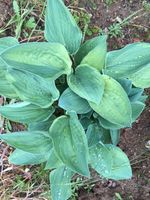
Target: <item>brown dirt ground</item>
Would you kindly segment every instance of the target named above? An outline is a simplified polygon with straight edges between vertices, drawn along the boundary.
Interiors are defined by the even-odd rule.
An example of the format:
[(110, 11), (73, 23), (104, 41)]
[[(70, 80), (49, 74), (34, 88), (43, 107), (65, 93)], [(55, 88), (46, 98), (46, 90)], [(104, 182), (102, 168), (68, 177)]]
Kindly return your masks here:
[[(131, 180), (114, 182), (110, 181), (99, 181), (93, 186), (89, 192), (85, 188), (80, 188), (78, 192), (78, 197), (75, 199), (82, 200), (120, 200), (115, 197), (115, 193), (119, 193), (123, 200), (150, 200), (150, 152), (146, 146), (147, 142), (150, 141), (150, 100), (147, 101), (147, 106), (145, 110), (137, 121), (133, 125), (133, 129), (126, 129), (122, 131), (121, 141), (119, 145), (127, 154), (132, 163), (133, 173), (133, 177)], [(80, 1), (75, 1), (76, 5), (82, 7), (86, 8), (87, 11), (92, 14), (92, 20), (91, 27), (93, 24), (99, 26), (107, 31), (109, 26), (113, 23), (116, 22), (118, 17), (122, 19), (126, 18), (128, 16), (135, 11), (141, 9), (143, 1), (137, 0), (117, 0), (110, 6), (106, 6), (105, 1), (103, 0), (78, 0)], [(109, 49), (112, 49), (124, 46), (124, 45), (132, 42), (141, 41), (145, 41), (150, 42), (150, 15), (146, 14), (142, 12), (141, 16), (136, 18), (123, 28), (123, 37), (109, 39)], [(8, 186), (11, 186), (11, 179), (14, 180), (15, 173), (22, 176), (26, 175), (21, 168), (14, 168), (14, 172), (10, 168), (6, 175), (10, 175), (9, 180), (5, 175), (0, 186), (2, 192), (2, 188), (8, 190)], [(4, 1), (0, 0), (0, 27), (3, 25), (9, 14), (9, 1)], [(4, 164), (6, 169), (10, 167), (7, 161), (8, 149), (5, 145), (1, 144), (4, 153), (5, 150)], [(16, 198), (6, 197), (5, 199), (4, 195), (2, 200), (7, 200), (11, 199), (18, 200), (23, 199), (20, 197)], [(31, 199), (36, 200), (42, 199), (37, 196), (35, 197), (27, 198), (27, 200)], [(149, 96), (150, 95), (150, 91), (148, 91)], [(16, 129), (16, 126), (13, 127)]]
[(5, 23), (8, 18), (8, 17), (10, 14), (10, 9), (11, 1), (9, 0), (0, 0), (0, 27), (2, 27)]

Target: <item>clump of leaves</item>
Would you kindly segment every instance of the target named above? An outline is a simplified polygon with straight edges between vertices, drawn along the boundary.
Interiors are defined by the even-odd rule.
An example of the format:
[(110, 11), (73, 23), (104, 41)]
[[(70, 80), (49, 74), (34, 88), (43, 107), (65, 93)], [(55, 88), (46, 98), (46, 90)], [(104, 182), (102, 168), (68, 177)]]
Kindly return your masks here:
[(79, 174), (86, 177), (90, 177), (89, 166), (94, 169), (104, 178), (117, 180), (128, 179), (132, 177), (132, 172), (129, 160), (125, 154), (117, 145), (119, 141), (120, 133), (120, 129), (126, 127), (131, 127), (132, 123), (136, 120), (143, 110), (146, 97), (143, 93), (144, 88), (150, 87), (150, 43), (136, 43), (127, 45), (123, 49), (107, 52), (107, 36), (103, 35), (94, 38), (85, 42), (79, 27), (76, 24), (74, 19), (64, 4), (62, 0), (48, 0), (45, 23), (45, 37), (48, 42), (32, 42), (21, 44), (14, 38), (10, 37), (0, 39), (0, 94), (8, 98), (16, 99), (16, 103), (3, 106), (0, 107), (0, 113), (5, 117), (13, 121), (24, 123), (28, 126), (28, 130), (23, 132), (18, 132), (5, 134), (1, 134), (0, 138), (15, 148), (14, 152), (10, 155), (9, 160), (12, 164), (21, 165), (46, 163), (45, 170), (51, 169), (50, 177), (52, 200), (67, 200), (71, 195), (71, 180), (75, 173)]

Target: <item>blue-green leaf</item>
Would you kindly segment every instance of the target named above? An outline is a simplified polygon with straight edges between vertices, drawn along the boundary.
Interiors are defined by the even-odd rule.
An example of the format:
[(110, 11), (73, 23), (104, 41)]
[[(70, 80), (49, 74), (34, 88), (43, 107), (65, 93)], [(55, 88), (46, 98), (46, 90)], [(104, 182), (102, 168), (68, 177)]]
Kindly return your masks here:
[(119, 129), (124, 128), (124, 125), (120, 125), (112, 123), (109, 121), (105, 119), (100, 116), (97, 118), (101, 126), (106, 129)]
[(13, 133), (3, 134), (0, 135), (0, 139), (4, 140), (6, 142), (10, 145), (18, 149), (31, 153), (39, 154), (40, 153), (46, 153), (51, 150), (52, 146), (52, 142), (50, 138), (48, 133), (46, 132), (39, 131), (35, 131), (29, 132), (25, 131), (23, 132), (17, 132)]
[(87, 130), (86, 134), (88, 141), (88, 146), (91, 147), (99, 143), (100, 142), (104, 143), (105, 144), (110, 143), (111, 139), (110, 138), (110, 134), (108, 130), (106, 130), (99, 126), (95, 123), (94, 124), (90, 124)]
[(96, 103), (89, 102), (90, 105), (93, 109), (96, 112), (102, 117), (107, 120), (114, 124), (117, 124), (121, 126), (131, 126), (131, 117), (132, 113), (131, 106), (129, 99), (126, 93), (120, 84), (115, 80), (108, 76), (104, 75), (103, 74), (103, 79), (105, 82), (105, 87), (103, 96), (101, 101), (99, 105), (94, 104)]
[(49, 118), (49, 119), (45, 121), (39, 122), (30, 123), (28, 127), (28, 130), (31, 131), (39, 131), (37, 130), (42, 131), (49, 131), (49, 129), (51, 125), (56, 117), (53, 115)]
[(97, 145), (90, 148), (90, 161), (91, 165), (101, 176), (109, 179), (120, 180), (124, 179), (128, 179), (132, 177), (132, 172), (130, 164), (128, 159), (125, 153), (119, 148), (113, 145), (107, 145), (97, 144)]
[(94, 38), (90, 40), (89, 40), (82, 45), (75, 56), (75, 58), (77, 65), (82, 64), (87, 64), (99, 70), (99, 71), (103, 69), (105, 63), (105, 59), (107, 51), (107, 41), (106, 43), (107, 36), (99, 36)]
[(22, 150), (16, 149), (9, 157), (9, 162), (16, 165), (33, 165), (42, 163), (48, 160), (50, 152), (44, 153), (35, 154), (23, 151)]
[(71, 88), (67, 88), (62, 94), (60, 97), (59, 102), (59, 106), (64, 109), (68, 111), (71, 111), (72, 110), (79, 114), (81, 114), (88, 113), (91, 109), (91, 108), (86, 100), (82, 98), (75, 93), (71, 90), (69, 89)]
[(1, 58), (0, 59), (0, 95), (2, 95), (9, 98), (17, 98), (18, 96), (15, 91), (11, 84), (6, 78), (7, 70), (7, 66)]
[(26, 71), (15, 69), (9, 69), (8, 73), (6, 77), (8, 81), (12, 84), (17, 94), (21, 100), (26, 101), (41, 107), (46, 108), (52, 105), (53, 102), (59, 98), (59, 92), (56, 87), (54, 81), (48, 81), (43, 78), (39, 76)]
[(120, 139), (120, 130), (115, 129), (111, 129), (110, 131), (111, 139), (113, 144), (116, 145), (119, 143)]
[(8, 36), (10, 37), (6, 37), (0, 38), (0, 53), (1, 53), (5, 50), (10, 47), (15, 46), (19, 44), (18, 40), (16, 38), (12, 37)]
[[(139, 77), (144, 75), (141, 74), (144, 73), (146, 77), (145, 78), (144, 83), (141, 78), (141, 83), (145, 88), (145, 83), (147, 87), (150, 83), (146, 81), (150, 80), (148, 78), (144, 72), (145, 70), (146, 69), (143, 70), (150, 61), (150, 44), (148, 43), (132, 43), (134, 44), (130, 44), (119, 50), (112, 51), (107, 54), (106, 64), (106, 68), (105, 73), (106, 73), (110, 76), (116, 78), (120, 78), (124, 77), (128, 78), (131, 75), (137, 72), (139, 74), (140, 74)], [(135, 83), (135, 84), (137, 87), (141, 87), (136, 84), (136, 80)], [(142, 70), (143, 71), (139, 72), (138, 71)]]
[(53, 170), (50, 174), (50, 187), (51, 185), (50, 189), (51, 189), (52, 200), (65, 200), (69, 199), (69, 198), (72, 194), (71, 187), (72, 183), (71, 185), (71, 179), (73, 175), (73, 172), (69, 169), (66, 167), (60, 167), (60, 168)]
[(121, 79), (119, 79), (117, 80), (126, 92), (128, 95), (132, 89), (132, 83), (129, 79), (123, 78)]
[(28, 43), (24, 43), (10, 48), (5, 51), (1, 54), (1, 57), (6, 63), (14, 68), (31, 72), (41, 76), (45, 78), (50, 78), (54, 80), (58, 78), (60, 75), (65, 74), (70, 74), (71, 72), (71, 61), (67, 51), (63, 45), (57, 43), (37, 42), (30, 42)]
[(50, 128), (50, 136), (51, 136), (56, 154), (65, 165), (74, 171), (77, 172), (82, 175), (89, 176), (88, 161), (88, 146), (86, 136), (83, 128), (78, 120), (77, 116), (74, 112), (70, 112), (70, 116), (62, 116), (58, 118), (55, 120)]
[(46, 164), (45, 169), (45, 170), (49, 169), (53, 169), (58, 168), (62, 166), (64, 166), (63, 162), (58, 158), (53, 148), (49, 154), (49, 157)]
[(137, 100), (143, 103), (145, 103), (148, 97), (148, 95), (143, 95)]
[(5, 117), (11, 120), (12, 121), (24, 123), (38, 122), (46, 120), (53, 114), (54, 110), (54, 108), (53, 107), (45, 109), (35, 105), (31, 104), (27, 102), (20, 102), (22, 103), (8, 104), (10, 105), (0, 106), (0, 113)]
[(131, 102), (134, 102), (139, 100), (142, 95), (144, 91), (143, 89), (139, 88), (132, 88), (129, 94), (128, 95)]
[[(150, 64), (149, 62), (149, 64), (148, 64), (139, 70), (129, 76), (129, 79), (133, 82), (134, 86), (139, 87), (144, 89), (145, 88), (149, 88), (150, 86)], [(150, 62), (150, 59), (149, 61)]]
[(81, 65), (76, 68), (75, 74), (70, 74), (72, 75), (68, 76), (68, 84), (71, 90), (81, 97), (87, 100), (96, 103), (94, 104), (99, 104), (103, 95), (104, 91), (104, 82), (101, 74), (95, 69), (87, 65)]
[(137, 102), (133, 102), (131, 103), (132, 109), (132, 122), (134, 122), (140, 115), (144, 109), (145, 108), (145, 104), (139, 101), (135, 101)]
[(48, 3), (46, 12), (45, 25), (45, 38), (50, 42), (57, 42), (63, 44), (71, 54), (75, 53), (79, 48), (82, 38), (82, 34), (73, 17), (69, 11), (64, 4), (62, 0), (49, 0), (47, 1)]
[(85, 130), (87, 130), (88, 126), (92, 123), (92, 120), (86, 117), (84, 117), (80, 119), (80, 122), (84, 129)]

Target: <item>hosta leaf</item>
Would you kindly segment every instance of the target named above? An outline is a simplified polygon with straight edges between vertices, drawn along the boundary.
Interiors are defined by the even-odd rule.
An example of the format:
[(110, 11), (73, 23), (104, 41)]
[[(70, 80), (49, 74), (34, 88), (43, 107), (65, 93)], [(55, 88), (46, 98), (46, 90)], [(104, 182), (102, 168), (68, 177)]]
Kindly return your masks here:
[(144, 109), (145, 108), (145, 104), (139, 101), (135, 101), (137, 102), (133, 102), (131, 103), (132, 109), (132, 122), (134, 122), (140, 115)]
[(118, 180), (127, 179), (131, 178), (132, 174), (131, 167), (128, 159), (125, 153), (119, 148), (113, 145), (105, 145), (97, 144), (97, 145), (90, 148), (90, 162), (92, 167), (103, 177), (110, 179)]
[(112, 169), (110, 174), (108, 178), (111, 178), (117, 180), (128, 179), (132, 177), (132, 171), (129, 160), (125, 153), (118, 147), (110, 145), (108, 145), (108, 148), (111, 153), (112, 157)]
[(91, 108), (86, 100), (82, 98), (75, 93), (69, 88), (67, 88), (62, 94), (59, 100), (59, 106), (64, 109), (68, 111), (74, 110), (76, 113), (81, 114), (88, 113), (91, 109)]
[(0, 113), (5, 117), (11, 120), (12, 121), (24, 123), (38, 122), (46, 120), (53, 114), (54, 110), (54, 108), (53, 107), (45, 109), (42, 108), (35, 105), (31, 104), (27, 102), (20, 102), (22, 103), (18, 103), (6, 105), (4, 106), (0, 106)]
[(4, 75), (0, 74), (0, 95), (4, 96), (8, 98), (17, 98), (18, 96), (15, 91), (11, 84), (9, 82), (5, 77), (5, 73)]
[(87, 131), (88, 126), (92, 123), (93, 123), (92, 114), (93, 114), (93, 110), (91, 110), (91, 111), (85, 114), (83, 114), (79, 115), (79, 120), (82, 125), (85, 131), (86, 129)]
[(119, 79), (117, 80), (126, 92), (128, 94), (131, 92), (132, 88), (132, 83), (129, 79), (123, 78), (121, 79)]
[(0, 95), (2, 95), (9, 98), (17, 98), (18, 96), (15, 91), (11, 84), (6, 78), (7, 71), (7, 67), (6, 65), (2, 60), (1, 58), (0, 60)]
[(48, 81), (43, 78), (39, 76), (26, 71), (15, 69), (9, 69), (8, 73), (6, 77), (9, 81), (10, 81), (21, 100), (30, 102), (44, 108), (51, 106), (54, 101), (58, 99), (59, 95), (59, 92), (56, 87), (54, 81)]
[(105, 143), (107, 143), (105, 144), (110, 143), (110, 135), (109, 131), (106, 130), (99, 126), (95, 123), (94, 124), (90, 124), (88, 128), (86, 133), (88, 141), (88, 146), (91, 147), (99, 143), (100, 142)]
[(106, 65), (106, 69), (105, 73), (106, 73), (110, 76), (115, 78), (128, 77), (136, 72), (140, 70), (147, 65), (150, 61), (150, 44), (148, 43), (133, 43), (135, 44), (130, 44), (119, 50), (117, 50), (110, 52), (107, 54)]
[(0, 74), (4, 74), (5, 71), (7, 71), (7, 66), (5, 62), (0, 58)]
[(52, 146), (52, 143), (50, 138), (47, 132), (38, 131), (34, 131), (30, 132), (25, 131), (23, 132), (18, 132), (6, 134), (2, 134), (0, 135), (0, 139), (4, 140), (6, 142), (10, 145), (18, 149), (31, 153), (35, 153), (37, 154), (42, 153), (46, 153), (51, 150)]
[[(147, 64), (147, 65), (136, 72), (129, 76), (129, 79), (133, 82), (134, 86), (142, 88), (149, 88), (150, 86), (150, 63), (149, 64)], [(149, 63), (150, 61), (149, 59)]]
[(53, 80), (59, 77), (60, 75), (65, 74), (70, 74), (71, 72), (71, 61), (69, 57), (68, 53), (64, 47), (60, 44), (55, 43), (37, 42), (33, 42), (31, 43), (24, 43), (13, 47), (8, 49), (1, 54), (2, 59), (9, 65), (17, 69), (20, 69), (28, 71), (36, 74), (41, 76), (45, 78), (52, 78)]
[(113, 144), (116, 145), (119, 143), (120, 137), (120, 130), (115, 129), (117, 130), (113, 129), (111, 129), (110, 131), (111, 139)]
[(16, 165), (30, 165), (39, 164), (44, 162), (48, 160), (50, 152), (49, 154), (49, 152), (45, 153), (40, 153), (39, 151), (39, 154), (35, 154), (27, 152), (17, 149), (9, 156), (9, 162)]
[(139, 100), (142, 95), (144, 91), (143, 89), (139, 88), (132, 88), (129, 94), (128, 95), (131, 102), (135, 102), (135, 101)]
[(68, 84), (72, 91), (79, 95), (81, 97), (87, 100), (96, 103), (94, 104), (99, 104), (101, 100), (102, 96), (104, 92), (104, 82), (101, 74), (95, 69), (87, 65), (81, 65), (76, 69), (75, 74), (71, 74), (68, 78)]
[(45, 23), (45, 38), (50, 42), (57, 42), (63, 44), (71, 54), (75, 53), (78, 49), (80, 45), (82, 38), (82, 34), (73, 17), (69, 11), (64, 4), (62, 0), (48, 0), (47, 10), (46, 14)]
[(16, 38), (12, 37), (2, 37), (4, 38), (0, 38), (0, 53), (1, 53), (8, 48), (19, 44), (18, 40)]
[(106, 177), (110, 174), (112, 166), (112, 161), (113, 163), (111, 153), (106, 146), (99, 143), (100, 144), (98, 144), (94, 146), (89, 149), (90, 157), (90, 163), (92, 167), (93, 168), (101, 175), (104, 177)]
[(100, 116), (99, 115), (98, 120), (99, 122), (102, 127), (106, 129), (120, 129), (126, 127), (124, 126), (112, 123), (105, 119)]
[(82, 45), (76, 55), (75, 58), (78, 65), (81, 63), (82, 64), (87, 64), (99, 70), (99, 71), (104, 67), (106, 54), (107, 52), (107, 43), (106, 41), (107, 37), (105, 36), (99, 36), (90, 40), (89, 40)]
[(142, 95), (138, 100), (143, 103), (145, 103), (146, 99), (147, 101), (148, 95)]
[(49, 154), (49, 157), (46, 164), (45, 169), (45, 170), (49, 169), (53, 169), (58, 168), (62, 166), (64, 166), (64, 165), (61, 160), (57, 157), (55, 152), (53, 148)]
[(88, 118), (90, 119), (92, 117), (93, 111), (92, 109), (90, 112), (83, 114), (80, 115), (80, 119), (83, 118), (87, 117)]
[(108, 76), (104, 75), (103, 74), (103, 79), (105, 82), (105, 87), (103, 96), (101, 101), (99, 105), (97, 105), (94, 103), (90, 102), (90, 105), (93, 109), (96, 112), (105, 119), (111, 122), (112, 123), (117, 124), (123, 126), (130, 126), (131, 124), (131, 117), (132, 113), (131, 106), (130, 102), (126, 93), (119, 83), (113, 79)]
[(81, 125), (83, 126), (84, 130), (87, 130), (88, 126), (92, 123), (92, 120), (86, 117), (82, 118), (80, 120)]
[(53, 115), (48, 119), (48, 120), (40, 122), (30, 123), (28, 127), (29, 132), (30, 131), (34, 131), (38, 130), (43, 131), (49, 131), (49, 129), (51, 125), (56, 117)]
[(86, 176), (89, 176), (88, 161), (88, 146), (87, 141), (84, 130), (77, 118), (76, 114), (71, 112), (69, 116), (62, 116), (60, 117), (55, 120), (50, 128), (50, 135), (53, 141), (53, 143), (56, 154), (66, 166), (70, 168), (74, 171)]
[(50, 173), (50, 177), (51, 195), (53, 200), (67, 200), (72, 194), (71, 187), (72, 183), (71, 185), (71, 179), (73, 175), (73, 172), (69, 169), (66, 167), (61, 167), (59, 168), (54, 170)]

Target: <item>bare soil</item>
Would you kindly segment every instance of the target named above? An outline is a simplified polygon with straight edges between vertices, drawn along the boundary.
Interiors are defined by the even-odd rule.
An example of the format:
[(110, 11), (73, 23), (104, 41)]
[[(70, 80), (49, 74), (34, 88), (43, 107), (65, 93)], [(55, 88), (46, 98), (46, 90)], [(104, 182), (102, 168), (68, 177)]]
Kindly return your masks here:
[[(122, 131), (120, 146), (128, 156), (131, 161), (132, 166), (133, 170), (133, 177), (131, 180), (123, 181), (119, 181), (115, 182), (110, 180), (108, 181), (100, 181), (94, 184), (94, 186), (89, 190), (83, 188), (79, 188), (77, 200), (122, 200), (117, 197), (118, 192), (123, 200), (150, 200), (150, 148), (147, 141), (150, 141), (150, 100), (148, 100), (147, 105), (144, 111), (138, 120), (133, 125), (132, 129), (126, 129)], [(92, 14), (92, 18), (91, 25), (97, 25), (103, 29), (107, 32), (110, 25), (111, 25), (119, 20), (127, 17), (134, 12), (141, 9), (143, 1), (139, 0), (117, 0), (109, 6), (106, 5), (105, 0), (80, 0), (75, 2), (75, 6), (84, 7), (88, 12)], [(143, 11), (138, 15), (123, 28), (123, 33), (122, 37), (113, 38), (109, 38), (109, 49), (119, 48), (129, 43), (140, 41), (145, 41), (150, 42), (150, 15), (145, 12), (147, 11)], [(22, 168), (15, 168), (13, 172), (11, 168), (7, 173), (7, 177), (9, 174), (9, 178), (5, 177), (0, 185), (1, 190), (3, 185), (3, 189), (8, 190), (8, 187), (11, 186), (11, 179), (13, 180), (16, 172), (20, 175), (24, 176), (26, 175), (22, 172)], [(4, 0), (5, 1), (0, 0), (0, 28), (4, 24), (8, 17), (10, 12), (9, 8), (10, 4), (10, 1)], [(9, 166), (7, 159), (7, 157), (10, 151), (5, 145), (1, 144), (3, 155), (5, 152), (4, 161), (4, 168), (7, 169), (13, 166)], [(21, 125), (17, 126), (14, 123), (13, 130), (22, 129)], [(31, 198), (26, 198), (29, 199), (37, 200), (41, 198), (36, 196)], [(4, 200), (11, 199), (8, 197), (1, 199)], [(23, 199), (21, 197), (19, 198), (13, 198), (17, 200)], [(150, 90), (146, 92), (150, 95)]]
[(9, 0), (0, 0), (0, 28), (5, 25), (6, 22), (10, 16), (11, 10), (11, 1)]

